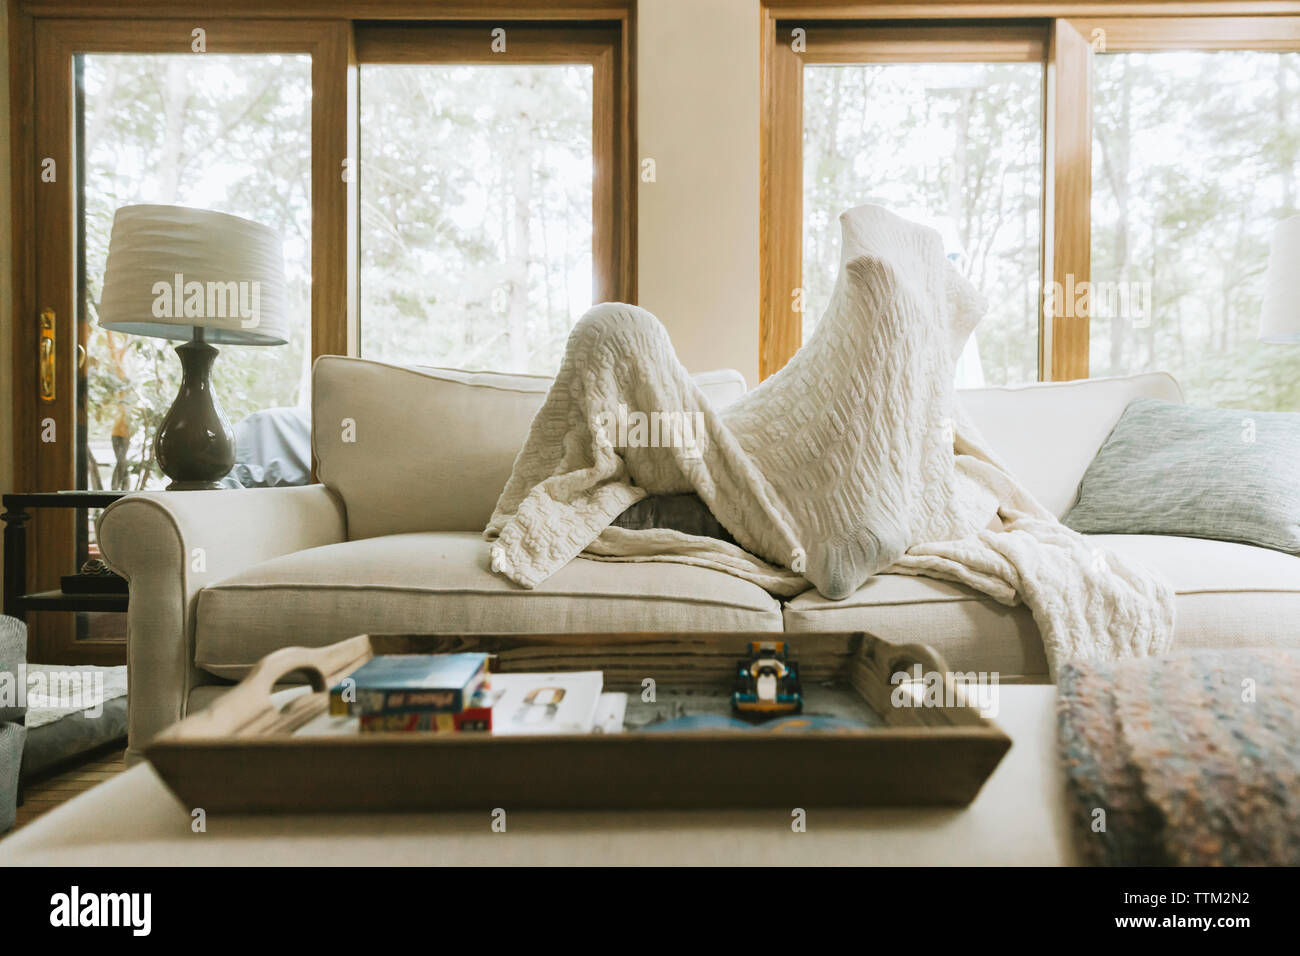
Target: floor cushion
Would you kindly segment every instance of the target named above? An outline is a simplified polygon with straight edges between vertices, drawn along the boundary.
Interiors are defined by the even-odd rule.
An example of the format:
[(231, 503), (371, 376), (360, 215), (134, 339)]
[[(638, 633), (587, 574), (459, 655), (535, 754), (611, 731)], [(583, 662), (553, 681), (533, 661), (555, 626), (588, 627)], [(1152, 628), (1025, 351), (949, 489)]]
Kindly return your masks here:
[(117, 741), (124, 741), (127, 735), (128, 700), (124, 695), (104, 702), (100, 716), (91, 717), (81, 712), (68, 714), (55, 721), (28, 729), (25, 747), (22, 756), (22, 777), (27, 778)]

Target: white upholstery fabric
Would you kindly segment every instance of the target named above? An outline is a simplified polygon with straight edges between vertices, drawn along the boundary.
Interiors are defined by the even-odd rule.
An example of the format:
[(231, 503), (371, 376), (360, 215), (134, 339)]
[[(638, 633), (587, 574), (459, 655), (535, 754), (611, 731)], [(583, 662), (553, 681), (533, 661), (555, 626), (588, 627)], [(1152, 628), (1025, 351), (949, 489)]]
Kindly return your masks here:
[[(958, 585), (902, 576), (877, 577), (840, 605), (800, 596), (784, 610), (764, 592), (726, 574), (682, 566), (577, 562), (536, 591), (522, 593), (488, 572), (481, 530), (550, 380), (536, 377), (413, 371), (353, 359), (323, 358), (317, 362), (317, 399), (315, 440), (323, 476), (334, 476), (356, 505), (345, 515), (340, 498), (321, 485), (240, 491), (138, 494), (113, 504), (101, 517), (97, 535), (108, 562), (129, 579), (130, 760), (152, 736), (206, 696), (200, 685), (218, 680), (195, 666), (197, 641), (202, 660), (234, 676), (269, 650), (295, 643), (316, 644), (370, 630), (695, 630), (819, 630), (866, 629), (895, 640), (933, 643), (953, 666), (1042, 679), (1047, 669), (1037, 633), (1026, 611), (993, 605)], [(1235, 544), (1148, 536), (1098, 536), (1102, 545), (1165, 572), (1178, 590), (1176, 648), (1280, 645), (1300, 648), (1300, 558)], [(1178, 399), (1177, 386), (1165, 375), (965, 392), (961, 399), (993, 448), (1047, 508), (1059, 514), (1070, 507), (1082, 472), (1129, 399), (1141, 395)], [(466, 533), (345, 542), (415, 521), (439, 522)], [(696, 379), (713, 401), (732, 401), (744, 386), (738, 373), (711, 373)], [(358, 446), (338, 444), (343, 417), (356, 421)]]
[[(350, 540), (411, 531), (479, 531), (486, 525), (535, 414), (552, 382), (548, 377), (398, 366), (341, 356), (321, 356), (314, 365), (312, 442), (320, 480), (344, 499)], [(723, 370), (694, 376), (697, 383), (714, 404), (726, 405), (745, 392), (745, 381), (738, 371)]]
[(238, 677), (266, 653), (287, 645), (322, 646), (363, 632), (504, 632), (779, 631), (783, 627), (779, 603), (759, 587), (721, 572), (698, 567), (645, 563), (621, 564), (578, 559), (534, 591), (525, 591), (489, 571), (487, 543), (474, 533), (423, 532), (372, 538), (297, 552), (249, 568), (203, 590), (199, 598), (195, 656), (197, 665), (221, 677)]
[(958, 391), (959, 400), (989, 445), (1020, 482), (1046, 509), (1061, 518), (1074, 503), (1082, 476), (1129, 402), (1138, 397), (1151, 397), (1181, 403), (1182, 392), (1173, 378), (1164, 372), (1123, 377)]
[[(342, 356), (321, 356), (314, 366), (313, 445), (320, 480), (340, 495), (347, 507), (349, 539), (421, 530), (482, 530), (551, 382), (550, 377), (398, 366)], [(990, 446), (1042, 505), (1059, 517), (1072, 506), (1082, 474), (1129, 401), (1140, 396), (1182, 401), (1179, 385), (1164, 372), (1125, 377), (960, 391), (959, 399)], [(724, 408), (745, 393), (745, 381), (738, 371), (721, 370), (693, 376), (713, 405)], [(344, 442), (345, 419), (353, 423), (355, 441)]]
[(210, 491), (148, 492), (129, 495), (106, 508), (97, 522), (97, 537), (106, 562), (129, 581), (128, 639), (130, 759), (139, 759), (140, 747), (159, 731), (180, 718), (188, 689), (205, 678), (194, 668), (192, 639), (196, 596), (203, 586), (273, 557), (344, 540), (344, 515), (337, 498), (320, 484), (296, 487)]
[[(927, 643), (935, 648), (954, 671), (999, 671), (1002, 680), (1047, 680), (1047, 666), (1038, 632), (1026, 607), (1004, 607), (963, 586), (933, 579), (880, 574), (843, 602), (829, 602), (812, 590), (790, 601), (783, 610), (787, 632), (864, 630), (891, 641)], [(1300, 648), (1300, 558), (1246, 545), (1198, 539), (1140, 535), (1097, 535), (1089, 539), (1117, 554), (1146, 564), (1166, 575), (1176, 591), (1175, 651), (1205, 648), (1262, 647)]]
[[(1101, 562), (1081, 535), (1066, 528), (1008, 473), (955, 399), (953, 365), (987, 305), (944, 254), (940, 234), (869, 203), (843, 212), (840, 268), (828, 307), (812, 335), (783, 368), (721, 413), (705, 400), (680, 364), (665, 326), (644, 308), (609, 302), (590, 309), (571, 330), (558, 376), (531, 427), (487, 528), (493, 570), (528, 589), (541, 583), (581, 553), (708, 566), (740, 576), (786, 598), (800, 592), (803, 582), (773, 573), (776, 566), (805, 579), (832, 601), (850, 596), (874, 575), (892, 570), (962, 583), (1008, 605), (1019, 599), (1032, 610), (1052, 673), (1068, 660), (1109, 660), (1165, 653), (1173, 638), (1174, 592), (1162, 577), (1112, 554)], [(666, 541), (660, 530), (609, 528), (624, 511), (646, 496), (696, 492), (740, 547), (703, 535)], [(614, 408), (653, 409), (700, 423), (690, 440), (623, 440), (613, 435), (608, 420)]]

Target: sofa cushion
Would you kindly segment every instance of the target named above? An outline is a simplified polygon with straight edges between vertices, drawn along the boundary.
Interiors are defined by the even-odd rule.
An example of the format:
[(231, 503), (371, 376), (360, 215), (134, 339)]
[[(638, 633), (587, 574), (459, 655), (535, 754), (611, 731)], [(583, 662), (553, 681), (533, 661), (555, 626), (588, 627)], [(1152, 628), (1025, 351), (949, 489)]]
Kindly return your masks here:
[[(320, 356), (313, 368), (312, 445), (319, 479), (343, 499), (350, 540), (412, 531), (479, 531), (485, 527), (533, 419), (551, 384), (549, 377), (396, 366), (343, 356)], [(722, 370), (694, 376), (697, 384), (714, 405), (725, 406), (745, 392), (745, 381), (738, 371)]]
[[(1002, 681), (1046, 681), (1047, 667), (1038, 630), (1025, 606), (1006, 607), (961, 585), (927, 578), (888, 574), (874, 577), (849, 598), (835, 603), (810, 590), (790, 601), (784, 609), (785, 629), (791, 632), (863, 630), (892, 641), (928, 644), (940, 653), (953, 671), (997, 671)], [(1096, 535), (1089, 538), (1100, 546), (1162, 572), (1177, 591), (1174, 650), (1209, 648), (1274, 647), (1300, 648), (1300, 557), (1246, 545), (1201, 539), (1150, 535)]]
[(1181, 403), (1182, 393), (1174, 379), (1166, 373), (1150, 373), (1117, 378), (1097, 379), (959, 391), (959, 401), (994, 452), (1037, 500), (1059, 518), (1067, 512), (1075, 500), (1083, 474), (1131, 400), (1146, 397)]
[(1138, 533), (1189, 536), (1235, 541), (1300, 555), (1300, 414), (1196, 407), (1150, 399), (1132, 401), (1080, 481), (1080, 499), (1062, 520), (1069, 527), (1085, 533)]
[(455, 632), (778, 631), (783, 627), (779, 603), (757, 586), (727, 574), (702, 567), (653, 562), (607, 562), (577, 558), (534, 590), (524, 590), (489, 570), (488, 545), (477, 533), (423, 533), (387, 536), (318, 547), (266, 561), (202, 590), (197, 599), (195, 660), (200, 667), (221, 677), (240, 677), (262, 656), (286, 645), (321, 646), (365, 632)]

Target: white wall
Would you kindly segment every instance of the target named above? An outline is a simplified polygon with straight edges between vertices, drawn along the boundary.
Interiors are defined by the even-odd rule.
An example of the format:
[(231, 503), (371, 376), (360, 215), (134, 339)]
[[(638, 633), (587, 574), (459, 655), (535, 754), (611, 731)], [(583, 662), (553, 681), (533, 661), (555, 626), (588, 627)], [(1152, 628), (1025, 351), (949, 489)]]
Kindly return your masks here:
[(637, 115), (639, 156), (656, 160), (657, 182), (638, 184), (638, 301), (663, 321), (684, 364), (693, 372), (722, 367), (739, 368), (752, 387), (758, 380), (759, 277), (759, 71), (760, 9), (756, 0), (639, 0), (637, 15)]

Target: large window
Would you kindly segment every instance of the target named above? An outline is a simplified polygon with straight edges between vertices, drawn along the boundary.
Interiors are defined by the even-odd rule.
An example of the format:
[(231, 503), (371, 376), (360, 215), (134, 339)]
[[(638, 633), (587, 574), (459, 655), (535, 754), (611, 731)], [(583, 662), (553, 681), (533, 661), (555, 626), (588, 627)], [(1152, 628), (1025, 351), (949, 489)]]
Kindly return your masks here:
[(837, 271), (839, 244), (838, 213), (865, 202), (880, 204), (908, 218), (934, 226), (943, 237), (947, 254), (994, 305), (969, 343), (958, 369), (958, 384), (968, 386), (1025, 382), (1037, 379), (1041, 207), (1042, 69), (1038, 63), (958, 63), (808, 64), (803, 73), (803, 338), (806, 342), (829, 299)]
[(991, 307), (957, 369), (960, 385), (997, 384), (1164, 371), (1174, 374), (1193, 403), (1287, 410), (1300, 406), (1300, 349), (1258, 342), (1263, 278), (1272, 228), (1299, 207), (1300, 19), (1292, 17), (1179, 17), (924, 24), (781, 20), (765, 5), (761, 369), (765, 376), (780, 368), (806, 338), (826, 301), (837, 263), (836, 216), (859, 202), (875, 202), (940, 229), (951, 257), (986, 295)]
[(615, 234), (629, 226), (612, 212), (625, 185), (617, 78), (618, 31), (599, 27), (525, 25), (500, 27), (456, 25), (409, 28), (375, 27), (360, 31), (360, 354), (394, 363), (545, 374), (557, 372), (570, 327), (596, 300), (631, 296)]
[[(41, 351), (36, 347), (36, 323), (15, 322), (13, 383), (16, 429), (14, 486), (23, 491), (157, 488), (163, 480), (153, 454), (153, 439), (180, 381), (179, 361), (169, 342), (108, 332), (98, 324), (105, 259), (115, 211), (130, 203), (160, 203), (212, 208), (261, 222), (281, 234), (289, 281), (289, 342), (276, 348), (221, 347), (212, 383), (233, 422), (271, 407), (292, 408), (306, 403), (305, 379), (312, 350), (321, 347), (316, 317), (345, 304), (344, 269), (326, 273), (319, 262), (346, 245), (345, 203), (323, 185), (321, 159), (346, 155), (346, 110), (338, 131), (319, 121), (321, 109), (346, 103), (348, 37), (343, 23), (281, 19), (271, 31), (264, 23), (203, 18), (201, 25), (183, 20), (35, 18), (20, 13), (10, 22), (16, 36), (13, 67), (32, 81), (13, 85), (15, 115), (31, 132), (13, 153), (14, 213), (18, 244), (12, 285), (15, 315), (40, 316)], [(53, 663), (121, 662), (125, 620), (87, 598), (85, 614), (34, 613), (29, 620), (34, 655)], [(59, 590), (60, 579), (97, 554), (91, 512), (60, 510), (38, 515), (33, 521), (27, 592)]]
[(79, 392), (83, 488), (125, 490), (163, 487), (166, 483), (153, 458), (153, 439), (178, 389), (181, 369), (171, 341), (104, 330), (98, 324), (98, 304), (114, 213), (125, 204), (154, 203), (213, 209), (251, 219), (275, 229), (283, 239), (291, 319), (289, 343), (278, 347), (224, 347), (212, 373), (213, 388), (233, 424), (255, 412), (275, 408), (306, 408), (309, 399), (311, 216), (311, 58), (303, 55), (183, 55), (88, 54), (78, 57), (80, 134), (78, 150), (83, 172), (81, 218), (84, 303), (78, 337), (84, 350)]
[(592, 303), (592, 69), (588, 66), (449, 66), (367, 65), (361, 72), (362, 354), (379, 360), (550, 374), (557, 370), (569, 327)]
[(783, 21), (774, 25), (768, 72), (765, 193), (763, 199), (763, 307), (760, 364), (763, 376), (777, 370), (812, 333), (828, 302), (839, 264), (839, 213), (863, 203), (874, 203), (939, 230), (948, 255), (992, 305), (958, 364), (957, 383), (963, 386), (1028, 382), (1038, 378), (1043, 211), (1044, 67), (1046, 32), (1042, 25), (1020, 24), (975, 27), (880, 24), (810, 24)]
[(1258, 343), (1263, 278), (1273, 224), (1297, 211), (1300, 167), (1300, 53), (1247, 51), (1101, 52), (1095, 57), (1090, 366), (1092, 375), (1117, 375), (1159, 369), (1173, 373), (1192, 403), (1269, 410), (1300, 408), (1300, 350)]

